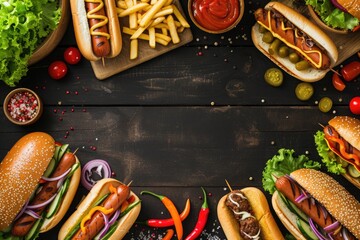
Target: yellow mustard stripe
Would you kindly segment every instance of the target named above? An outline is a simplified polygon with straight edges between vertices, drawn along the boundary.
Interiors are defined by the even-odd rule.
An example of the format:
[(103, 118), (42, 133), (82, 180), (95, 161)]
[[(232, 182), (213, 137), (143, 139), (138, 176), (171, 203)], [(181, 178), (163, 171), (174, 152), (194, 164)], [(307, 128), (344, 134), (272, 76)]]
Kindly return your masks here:
[(107, 209), (105, 207), (99, 206), (95, 206), (97, 207), (92, 208), (86, 216), (81, 220), (80, 227), (82, 232), (85, 233), (86, 233), (85, 223), (89, 220), (90, 220), (93, 214), (97, 211), (99, 211), (107, 215), (108, 214), (110, 214), (113, 210), (113, 208)]
[(84, 0), (85, 2), (92, 3), (98, 3), (98, 6), (87, 13), (87, 18), (92, 19), (94, 19), (103, 20), (94, 25), (90, 28), (90, 34), (94, 36), (103, 36), (107, 38), (108, 39), (110, 38), (110, 34), (109, 33), (101, 32), (96, 32), (95, 29), (99, 28), (106, 25), (108, 22), (108, 17), (101, 15), (94, 14), (103, 8), (104, 6), (104, 4), (102, 0)]

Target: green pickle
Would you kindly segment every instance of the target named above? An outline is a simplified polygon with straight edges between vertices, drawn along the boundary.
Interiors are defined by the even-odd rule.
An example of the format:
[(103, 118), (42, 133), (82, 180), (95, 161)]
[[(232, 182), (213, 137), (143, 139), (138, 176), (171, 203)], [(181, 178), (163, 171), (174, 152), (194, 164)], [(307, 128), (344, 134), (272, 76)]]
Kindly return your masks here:
[(274, 40), (274, 38), (271, 32), (269, 31), (268, 31), (264, 33), (262, 38), (262, 42), (263, 41), (266, 43), (272, 43)]
[(263, 25), (259, 24), (259, 28), (258, 29), (260, 33), (264, 33), (268, 31)]
[(283, 74), (281, 70), (277, 68), (270, 68), (265, 72), (264, 76), (265, 82), (274, 87), (276, 87), (280, 86), (283, 82)]
[(308, 62), (304, 60), (302, 60), (300, 61), (295, 64), (295, 68), (299, 71), (302, 71), (308, 69), (310, 66)]
[(283, 58), (288, 57), (289, 55), (289, 50), (288, 46), (284, 45), (280, 47), (278, 51), (278, 55)]
[(299, 62), (300, 58), (298, 54), (295, 52), (291, 52), (293, 53), (290, 53), (288, 57), (289, 57), (290, 62), (294, 63), (294, 64), (298, 62)]
[(318, 106), (320, 110), (320, 111), (325, 113), (330, 111), (332, 107), (333, 103), (331, 99), (328, 97), (323, 97), (319, 102)]
[(276, 38), (270, 45), (268, 50), (271, 55), (277, 54), (278, 53), (281, 42), (280, 40)]
[(304, 101), (309, 100), (312, 96), (314, 92), (314, 90), (313, 86), (309, 83), (305, 82), (302, 82), (298, 84), (295, 89), (295, 93), (297, 97), (299, 100)]

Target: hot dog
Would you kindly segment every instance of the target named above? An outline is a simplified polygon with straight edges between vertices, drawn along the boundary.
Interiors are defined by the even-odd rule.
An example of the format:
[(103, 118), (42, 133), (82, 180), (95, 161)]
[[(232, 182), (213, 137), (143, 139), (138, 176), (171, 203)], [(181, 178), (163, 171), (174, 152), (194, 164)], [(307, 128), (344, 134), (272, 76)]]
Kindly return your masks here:
[[(97, 182), (86, 197), (82, 201), (75, 212), (71, 215), (61, 228), (58, 237), (59, 240), (68, 239), (94, 239), (97, 235), (106, 236), (109, 234), (109, 239), (122, 239), (135, 221), (139, 214), (141, 207), (139, 198), (132, 192), (131, 192), (129, 187), (114, 179), (110, 178), (106, 178)], [(109, 222), (107, 226), (105, 222)]]
[(325, 163), (329, 172), (337, 174), (341, 174), (348, 180), (357, 187), (360, 188), (360, 137), (358, 129), (360, 126), (360, 120), (347, 116), (336, 116), (329, 121), (327, 126), (324, 126), (322, 131), (318, 131), (315, 136), (315, 141), (319, 155), (324, 163)]
[[(285, 71), (291, 75), (303, 81), (312, 82), (319, 80), (324, 77), (327, 72), (335, 65), (338, 57), (338, 52), (336, 46), (333, 42), (323, 31), (310, 21), (300, 14), (291, 8), (279, 2), (270, 2), (263, 8), (257, 9), (254, 14), (257, 22), (252, 29), (252, 39), (254, 44), (257, 48)], [(288, 48), (292, 56), (288, 54), (278, 53), (280, 46)], [(265, 34), (270, 34), (275, 40), (271, 38), (268, 40), (264, 38)], [(299, 59), (294, 58), (294, 53)]]
[(316, 237), (322, 239), (350, 240), (359, 239), (360, 235), (360, 203), (343, 187), (335, 180), (326, 174), (314, 169), (299, 169), (286, 176), (282, 176), (276, 180), (276, 185), (277, 190), (273, 195), (272, 200), (272, 204), (276, 213), (287, 229), (298, 239), (313, 239)]
[(276, 239), (280, 240), (284, 239), (271, 213), (265, 196), (259, 189), (252, 187), (247, 187), (247, 188), (232, 191), (220, 199), (217, 206), (217, 212), (220, 223), (227, 239), (239, 240), (254, 239), (261, 239), (265, 240)]
[[(68, 209), (74, 197), (80, 181), (80, 163), (76, 156), (70, 152), (68, 145), (55, 144), (54, 140), (50, 135), (40, 132), (35, 132), (26, 135), (20, 139), (8, 153), (0, 165), (0, 172), (2, 179), (0, 186), (1, 195), (0, 202), (1, 206), (9, 206), (6, 208), (0, 208), (0, 235), (6, 238), (16, 237), (30, 239), (35, 239), (39, 233), (48, 231), (60, 222)], [(12, 187), (14, 183), (18, 183), (19, 187), (14, 191)], [(19, 174), (26, 177), (19, 177)]]
[(122, 46), (122, 41), (119, 20), (116, 11), (115, 0), (71, 0), (70, 2), (72, 14), (75, 36), (79, 49), (84, 57), (90, 61), (95, 61), (103, 59), (116, 57), (120, 53)]

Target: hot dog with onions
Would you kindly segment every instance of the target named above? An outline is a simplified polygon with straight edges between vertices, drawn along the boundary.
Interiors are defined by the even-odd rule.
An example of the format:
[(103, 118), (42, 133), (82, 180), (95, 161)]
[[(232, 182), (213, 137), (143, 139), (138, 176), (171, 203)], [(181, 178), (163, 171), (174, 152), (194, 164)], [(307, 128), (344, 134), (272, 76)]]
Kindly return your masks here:
[(26, 135), (19, 139), (5, 157), (0, 165), (0, 173), (1, 177), (0, 186), (0, 239), (34, 239), (38, 237), (39, 233), (48, 231), (60, 222), (68, 209), (74, 197), (80, 181), (80, 163), (74, 153), (70, 152), (68, 144), (63, 145), (56, 143), (50, 135), (42, 132), (34, 132)]
[(70, 239), (94, 239), (95, 237), (99, 239), (122, 239), (134, 223), (140, 212), (141, 206), (139, 198), (134, 193), (130, 191), (130, 187), (122, 183), (115, 179), (109, 178), (104, 178), (96, 183), (87, 196), (82, 201), (75, 212), (71, 215), (61, 228), (58, 237), (59, 240)]
[(335, 180), (326, 174), (314, 169), (299, 169), (287, 175), (278, 178), (275, 185), (277, 190), (273, 195), (272, 200), (272, 205), (278, 216), (285, 226), (296, 238), (305, 240), (310, 239), (343, 240), (352, 240), (360, 238), (360, 203), (343, 187)]
[[(254, 14), (257, 22), (252, 29), (252, 39), (255, 46), (263, 53), (275, 63), (281, 67), (285, 71), (291, 75), (303, 81), (312, 82), (319, 80), (324, 77), (327, 72), (334, 66), (338, 58), (338, 53), (336, 45), (333, 42), (324, 32), (309, 20), (299, 13), (284, 4), (277, 2), (270, 2), (263, 8), (257, 9)], [(289, 53), (285, 54), (279, 53), (280, 47), (287, 47)], [(268, 35), (270, 40), (264, 37)], [(291, 57), (297, 55), (297, 57)]]
[(116, 57), (120, 53), (122, 46), (122, 40), (119, 21), (116, 11), (115, 0), (71, 0), (70, 2), (75, 35), (79, 49), (85, 58), (91, 61), (95, 61), (103, 59)]
[(239, 240), (260, 239), (265, 240), (276, 239), (280, 240), (284, 239), (271, 213), (265, 196), (259, 189), (252, 187), (247, 187), (247, 188), (232, 191), (220, 199), (217, 206), (217, 212), (220, 223), (227, 239)]
[(322, 160), (326, 165), (329, 172), (337, 174), (341, 174), (348, 180), (357, 187), (360, 188), (360, 130), (359, 132), (360, 124), (360, 120), (349, 116), (337, 116), (329, 120), (328, 125), (323, 127), (323, 131), (318, 131), (315, 136), (315, 141), (318, 153)]

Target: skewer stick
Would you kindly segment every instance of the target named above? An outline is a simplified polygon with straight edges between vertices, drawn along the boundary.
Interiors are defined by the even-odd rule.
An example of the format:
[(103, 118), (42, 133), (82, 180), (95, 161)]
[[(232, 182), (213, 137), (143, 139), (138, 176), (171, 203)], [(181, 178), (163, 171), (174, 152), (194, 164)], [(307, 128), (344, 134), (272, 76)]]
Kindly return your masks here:
[(78, 148), (74, 150), (73, 155), (77, 154), (76, 153), (79, 149), (80, 148)]
[(133, 180), (131, 180), (127, 185), (128, 187), (132, 184)]
[(228, 181), (225, 179), (225, 181), (230, 191), (232, 192), (233, 190)]
[(325, 126), (320, 123), (317, 123), (323, 128), (325, 128)]
[(330, 67), (330, 71), (334, 72), (335, 73), (341, 77), (343, 76), (337, 71), (331, 68)]

